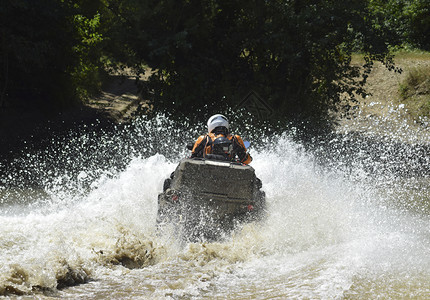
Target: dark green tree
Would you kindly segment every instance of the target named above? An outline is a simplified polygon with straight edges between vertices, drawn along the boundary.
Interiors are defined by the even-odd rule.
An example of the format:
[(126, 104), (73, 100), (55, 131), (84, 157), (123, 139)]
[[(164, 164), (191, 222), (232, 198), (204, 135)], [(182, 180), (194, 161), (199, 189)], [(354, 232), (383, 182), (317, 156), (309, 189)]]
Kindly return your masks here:
[(13, 99), (24, 99), (27, 105), (36, 105), (48, 110), (59, 109), (77, 102), (93, 88), (97, 89), (99, 82), (98, 75), (100, 64), (101, 49), (97, 48), (102, 39), (98, 29), (100, 21), (100, 16), (95, 9), (89, 7), (85, 9), (81, 8), (78, 2), (57, 0), (42, 0), (38, 1), (24, 0), (15, 1), (5, 0), (0, 7), (1, 32), (0, 57), (1, 72), (0, 77), (0, 88), (2, 103), (6, 98)]
[(375, 26), (366, 1), (357, 0), (335, 1), (287, 1), (283, 0), (265, 1), (261, 0), (243, 1), (212, 0), (162, 1), (110, 1), (109, 5), (116, 16), (120, 17), (122, 23), (121, 46), (132, 57), (137, 68), (145, 62), (155, 71), (144, 89), (153, 102), (155, 108), (162, 111), (168, 111), (174, 114), (222, 111), (228, 106), (233, 107), (251, 90), (257, 91), (277, 112), (277, 117), (299, 120), (307, 119), (316, 122), (330, 119), (330, 112), (341, 107), (341, 95), (346, 93), (351, 96), (364, 93), (362, 87), (367, 75), (359, 78), (359, 69), (350, 65), (352, 51), (362, 51), (366, 57), (365, 72), (369, 73), (373, 60), (379, 60), (392, 67), (387, 48), (390, 35), (385, 26)]
[(378, 27), (383, 26), (392, 32), (393, 36), (397, 38), (397, 44), (401, 44), (405, 46), (410, 46), (428, 51), (430, 50), (430, 0), (411, 0), (407, 1), (403, 0), (390, 0), (386, 1), (378, 0), (369, 0), (369, 7), (374, 17), (374, 25)]
[[(21, 0), (17, 1), (5, 0), (0, 9), (1, 28), (0, 89), (2, 99), (9, 96), (37, 99), (49, 106), (55, 104), (60, 107), (95, 92), (99, 89), (105, 61), (116, 65), (131, 66), (142, 73), (148, 65), (154, 73), (148, 81), (143, 82), (142, 91), (158, 111), (167, 111), (175, 115), (209, 113), (235, 107), (249, 91), (254, 90), (262, 96), (277, 113), (276, 118), (300, 121), (309, 119), (314, 123), (333, 121), (331, 112), (343, 107), (342, 96), (346, 94), (351, 97), (364, 93), (363, 85), (374, 60), (378, 60), (393, 68), (387, 46), (402, 42), (401, 32), (409, 31), (409, 38), (415, 34), (424, 38), (420, 43), (424, 45), (427, 37), (412, 28), (413, 20), (421, 20), (416, 24), (425, 24), (425, 0), (403, 1), (355, 0), (336, 1), (324, 0), (275, 0), (271, 1), (259, 0), (244, 1), (236, 0), (162, 0), (99, 0), (95, 1), (73, 0)], [(359, 67), (351, 66), (351, 55), (355, 50), (364, 53), (366, 61), (361, 77)], [(387, 17), (387, 8), (394, 15), (402, 16), (397, 27), (393, 26), (394, 20)]]
[(406, 36), (410, 43), (415, 46), (426, 51), (430, 51), (430, 0), (415, 0), (410, 2), (409, 6), (405, 6), (404, 13), (408, 25), (408, 29), (406, 32)]

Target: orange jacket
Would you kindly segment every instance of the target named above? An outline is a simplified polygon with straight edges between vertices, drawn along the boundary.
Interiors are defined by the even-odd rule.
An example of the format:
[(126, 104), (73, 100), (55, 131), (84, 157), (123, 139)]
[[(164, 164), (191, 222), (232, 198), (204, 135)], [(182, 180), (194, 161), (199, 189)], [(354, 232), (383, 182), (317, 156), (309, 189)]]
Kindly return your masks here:
[(192, 157), (204, 157), (208, 154), (212, 154), (212, 145), (215, 140), (220, 137), (225, 137), (232, 141), (233, 147), (233, 152), (230, 157), (231, 161), (235, 159), (237, 155), (241, 163), (248, 164), (252, 161), (252, 157), (246, 152), (246, 148), (242, 139), (239, 135), (235, 135), (227, 134), (226, 136), (222, 134), (217, 135), (213, 133), (210, 133), (205, 135), (200, 136), (195, 143), (192, 152)]

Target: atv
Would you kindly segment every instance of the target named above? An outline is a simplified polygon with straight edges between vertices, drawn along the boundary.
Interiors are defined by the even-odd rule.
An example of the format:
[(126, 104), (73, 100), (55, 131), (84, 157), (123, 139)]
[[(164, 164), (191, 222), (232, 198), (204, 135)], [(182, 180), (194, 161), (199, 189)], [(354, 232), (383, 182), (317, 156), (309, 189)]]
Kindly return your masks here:
[(162, 193), (158, 195), (158, 209), (157, 222), (159, 226), (171, 223), (186, 241), (214, 241), (226, 236), (239, 225), (247, 222), (258, 221), (264, 217), (265, 207), (265, 193), (261, 190), (262, 186), (261, 180), (256, 177), (254, 168), (237, 162), (225, 161), (214, 156), (210, 158), (187, 158), (182, 160), (170, 177), (165, 180)]

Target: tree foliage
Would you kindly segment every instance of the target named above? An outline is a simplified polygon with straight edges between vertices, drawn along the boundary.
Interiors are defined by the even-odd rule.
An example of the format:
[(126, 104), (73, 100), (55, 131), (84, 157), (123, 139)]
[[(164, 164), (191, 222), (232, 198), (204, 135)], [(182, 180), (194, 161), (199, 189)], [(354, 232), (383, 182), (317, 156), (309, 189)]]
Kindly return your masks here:
[(1, 70), (0, 85), (3, 97), (26, 99), (26, 103), (45, 106), (49, 109), (57, 109), (71, 104), (80, 99), (95, 81), (91, 81), (89, 77), (95, 75), (99, 66), (100, 54), (96, 47), (102, 39), (98, 31), (99, 15), (85, 16), (78, 4), (71, 1), (49, 0), (25, 0), (11, 1), (7, 0), (2, 2), (0, 9), (1, 28)]
[(376, 26), (384, 26), (390, 29), (393, 36), (397, 38), (398, 44), (409, 45), (413, 47), (425, 50), (430, 51), (430, 0), (387, 0), (369, 0), (369, 7), (374, 15)]
[(283, 0), (267, 1), (258, 0), (244, 1), (211, 0), (199, 1), (133, 1), (120, 1), (116, 7), (119, 15), (123, 16), (127, 28), (122, 44), (133, 51), (137, 63), (145, 62), (155, 71), (146, 87), (147, 94), (153, 101), (156, 109), (169, 111), (175, 114), (182, 112), (219, 111), (236, 104), (251, 90), (257, 91), (278, 113), (279, 118), (320, 120), (329, 118), (329, 112), (338, 108), (341, 94), (363, 93), (362, 87), (366, 76), (357, 81), (359, 69), (350, 65), (351, 53), (358, 50), (364, 52), (367, 58), (366, 71), (370, 69), (373, 59), (392, 65), (388, 53), (385, 27), (374, 26), (366, 1), (357, 0), (335, 1), (287, 1)]
[[(153, 74), (148, 81), (142, 82), (142, 94), (152, 101), (154, 109), (177, 115), (196, 115), (234, 108), (251, 90), (256, 91), (276, 112), (276, 119), (323, 121), (332, 122), (330, 113), (342, 107), (342, 95), (364, 94), (363, 85), (375, 60), (384, 62), (389, 68), (394, 68), (387, 48), (407, 41), (422, 48), (428, 47), (429, 9), (428, 0), (413, 0), (409, 1), (353, 0), (336, 1), (330, 0), (200, 0), (37, 0), (4, 0), (0, 9), (1, 30), (0, 83), (1, 97), (21, 97), (40, 100), (48, 106), (60, 107), (91, 95), (100, 89), (101, 77), (107, 64), (133, 67), (138, 72), (143, 72), (146, 65), (153, 69)], [(359, 68), (351, 65), (351, 54), (358, 51), (365, 55), (364, 74), (360, 75)]]

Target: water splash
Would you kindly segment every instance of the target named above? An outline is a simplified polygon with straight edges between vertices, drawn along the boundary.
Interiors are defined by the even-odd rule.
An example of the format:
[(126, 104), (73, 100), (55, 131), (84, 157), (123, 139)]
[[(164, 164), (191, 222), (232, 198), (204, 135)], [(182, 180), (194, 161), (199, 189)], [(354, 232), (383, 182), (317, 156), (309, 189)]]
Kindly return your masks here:
[[(110, 133), (86, 134), (70, 133), (69, 138), (52, 142), (53, 148), (27, 154), (11, 163), (1, 179), (5, 184), (2, 190), (0, 256), (0, 294), (53, 294), (58, 296), (95, 298), (108, 297), (221, 297), (228, 293), (232, 298), (257, 297), (312, 298), (396, 297), (400, 296), (429, 297), (430, 243), (428, 197), (410, 188), (417, 182), (426, 182), (426, 176), (411, 178), (398, 173), (393, 176), (384, 171), (372, 173), (373, 156), (360, 155), (346, 156), (346, 152), (367, 147), (364, 139), (332, 139), (311, 151), (293, 140), (293, 134), (288, 132), (277, 136), (261, 136), (260, 141), (267, 146), (252, 149), (253, 165), (267, 195), (268, 216), (265, 222), (248, 224), (223, 241), (212, 243), (193, 243), (182, 245), (170, 231), (160, 237), (156, 231), (157, 194), (161, 191), (163, 179), (174, 170), (179, 159), (186, 154), (184, 146), (190, 136), (197, 137), (204, 128), (202, 124), (193, 126), (190, 134), (184, 135), (184, 128), (161, 116), (154, 119), (140, 119), (134, 124)], [(385, 170), (405, 152), (387, 152), (387, 159), (377, 167)], [(16, 174), (27, 174), (26, 179), (19, 178)], [(40, 192), (34, 193), (33, 180)]]

